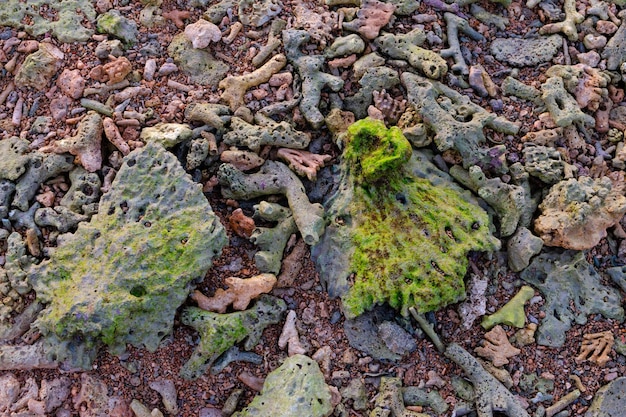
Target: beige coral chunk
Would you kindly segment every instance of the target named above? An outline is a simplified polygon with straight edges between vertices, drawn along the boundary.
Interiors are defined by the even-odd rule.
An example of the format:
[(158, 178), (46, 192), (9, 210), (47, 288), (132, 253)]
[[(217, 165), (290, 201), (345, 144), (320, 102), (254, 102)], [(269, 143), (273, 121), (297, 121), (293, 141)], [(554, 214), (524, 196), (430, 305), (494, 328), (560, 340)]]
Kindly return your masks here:
[(284, 54), (276, 55), (261, 67), (250, 73), (239, 76), (230, 76), (220, 81), (219, 88), (224, 90), (221, 96), (221, 100), (227, 103), (232, 111), (236, 111), (239, 107), (244, 105), (244, 96), (247, 90), (266, 82), (275, 74), (279, 72), (286, 64), (287, 60)]
[(289, 357), (298, 354), (306, 354), (306, 349), (301, 345), (296, 327), (296, 312), (293, 310), (289, 310), (278, 343), (280, 349), (284, 349), (287, 347)]
[(192, 43), (193, 48), (200, 49), (204, 49), (212, 42), (217, 42), (221, 40), (222, 34), (218, 26), (210, 22), (200, 18), (197, 22), (186, 26), (184, 32), (186, 36)]
[(606, 331), (598, 333), (584, 335), (580, 350), (580, 354), (575, 359), (577, 363), (580, 363), (587, 360), (592, 362), (603, 368), (610, 359), (610, 355), (614, 342), (614, 337), (612, 331)]
[(130, 62), (127, 58), (123, 57), (119, 57), (103, 65), (103, 70), (106, 74), (108, 78), (108, 85), (116, 84), (124, 80), (128, 74), (132, 71), (132, 66)]
[(296, 172), (299, 176), (306, 176), (309, 180), (314, 181), (316, 180), (317, 173), (321, 167), (332, 158), (330, 155), (321, 155), (312, 153), (307, 151), (286, 148), (282, 148), (277, 151), (277, 156), (289, 164), (289, 168)]
[(190, 297), (197, 302), (199, 307), (205, 310), (221, 313), (225, 312), (231, 303), (234, 310), (245, 310), (251, 301), (264, 293), (269, 293), (273, 288), (277, 280), (275, 275), (266, 273), (244, 279), (236, 277), (229, 277), (224, 280), (229, 289), (218, 289), (213, 297), (208, 297), (196, 290)]
[(518, 355), (521, 351), (511, 345), (503, 328), (498, 325), (493, 328), (493, 329), (484, 335), (486, 340), (483, 346), (475, 348), (475, 352), (479, 355), (490, 360), (494, 366), (498, 367), (509, 363), (508, 358)]

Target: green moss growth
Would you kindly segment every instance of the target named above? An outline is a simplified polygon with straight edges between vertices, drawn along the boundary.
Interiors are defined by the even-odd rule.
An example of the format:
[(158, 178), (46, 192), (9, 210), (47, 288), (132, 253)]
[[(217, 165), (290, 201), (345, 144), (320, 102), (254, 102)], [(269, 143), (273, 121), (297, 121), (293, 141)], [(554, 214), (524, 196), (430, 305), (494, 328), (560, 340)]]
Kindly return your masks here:
[[(463, 279), (467, 269), (467, 255), (470, 250), (489, 251), (499, 248), (499, 241), (491, 235), (487, 213), (469, 201), (454, 188), (447, 186), (435, 186), (428, 179), (415, 176), (410, 160), (412, 153), (409, 143), (397, 128), (386, 129), (381, 122), (366, 119), (353, 124), (348, 131), (347, 145), (344, 155), (344, 179), (340, 187), (343, 197), (336, 199), (329, 212), (336, 216), (334, 223), (347, 225), (351, 232), (338, 231), (334, 237), (349, 236), (350, 243), (349, 271), (354, 274), (354, 281), (349, 290), (342, 296), (346, 317), (356, 317), (377, 303), (387, 302), (406, 316), (410, 307), (415, 307), (418, 312), (433, 311), (464, 298), (465, 291)], [(330, 234), (334, 233), (336, 228), (330, 227)]]

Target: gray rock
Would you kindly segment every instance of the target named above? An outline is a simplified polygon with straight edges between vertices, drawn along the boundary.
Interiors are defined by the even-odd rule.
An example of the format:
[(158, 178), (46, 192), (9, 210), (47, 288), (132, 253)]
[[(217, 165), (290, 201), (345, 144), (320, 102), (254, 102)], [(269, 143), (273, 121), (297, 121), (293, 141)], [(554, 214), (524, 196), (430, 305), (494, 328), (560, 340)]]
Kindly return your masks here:
[(548, 37), (542, 37), (530, 39), (516, 38), (496, 38), (491, 45), (491, 52), (497, 60), (519, 67), (528, 66), (534, 66), (551, 60), (562, 46), (562, 38), (558, 35), (553, 35)]
[(598, 390), (590, 407), (584, 417), (616, 417), (624, 415), (624, 409), (626, 406), (626, 395), (623, 394), (626, 392), (626, 377), (619, 377)]
[(104, 33), (109, 34), (123, 41), (127, 45), (131, 45), (137, 42), (138, 30), (137, 25), (133, 20), (125, 18), (118, 10), (111, 10), (97, 17), (97, 31), (100, 33)]
[(403, 356), (414, 351), (417, 347), (415, 340), (409, 333), (396, 323), (389, 321), (385, 321), (378, 326), (378, 334), (381, 339), (390, 350), (395, 353)]
[(520, 272), (528, 266), (531, 258), (539, 253), (543, 246), (543, 239), (533, 235), (531, 231), (525, 227), (519, 227), (515, 234), (510, 238), (507, 244), (508, 264), (511, 269), (515, 272)]

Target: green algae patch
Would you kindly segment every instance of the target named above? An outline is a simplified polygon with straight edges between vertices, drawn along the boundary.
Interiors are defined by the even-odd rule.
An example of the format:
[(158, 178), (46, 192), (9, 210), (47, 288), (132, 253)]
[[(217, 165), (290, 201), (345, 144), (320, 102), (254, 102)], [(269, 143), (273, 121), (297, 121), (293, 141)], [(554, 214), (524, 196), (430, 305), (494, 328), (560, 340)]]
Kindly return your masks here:
[[(109, 191), (100, 201), (99, 210), (88, 223), (81, 223), (76, 232), (59, 237), (59, 245), (48, 260), (31, 269), (29, 276), (37, 293), (38, 300), (48, 305), (35, 324), (47, 341), (49, 353), (59, 360), (70, 359), (78, 366), (89, 366), (89, 357), (102, 342), (114, 353), (124, 352), (127, 343), (154, 351), (162, 339), (171, 333), (176, 310), (187, 298), (194, 280), (203, 277), (227, 241), (224, 230), (201, 191), (201, 186), (193, 182), (173, 155), (157, 144), (149, 144), (127, 155)], [(84, 351), (87, 357), (74, 356)]]
[(386, 302), (407, 317), (410, 306), (421, 312), (433, 311), (465, 298), (464, 276), (467, 268), (469, 251), (490, 251), (499, 249), (500, 242), (491, 235), (488, 215), (433, 167), (426, 169), (419, 168), (426, 163), (419, 153), (411, 151), (409, 143), (396, 128), (386, 129), (382, 122), (366, 119), (353, 124), (348, 131), (338, 190), (327, 202), (330, 224), (322, 240), (312, 251), (322, 280), (332, 296), (341, 295), (345, 314), (349, 318), (358, 316), (378, 303)]
[[(18, 29), (23, 29), (31, 35), (37, 37), (49, 32), (53, 34), (59, 41), (68, 43), (75, 42), (86, 42), (93, 34), (93, 30), (83, 25), (84, 21), (94, 22), (96, 15), (92, 0), (30, 0), (26, 1), (14, 0), (3, 0), (0, 9), (0, 26), (8, 26)], [(56, 18), (44, 17), (49, 13), (41, 12), (42, 8), (47, 8), (56, 14)]]

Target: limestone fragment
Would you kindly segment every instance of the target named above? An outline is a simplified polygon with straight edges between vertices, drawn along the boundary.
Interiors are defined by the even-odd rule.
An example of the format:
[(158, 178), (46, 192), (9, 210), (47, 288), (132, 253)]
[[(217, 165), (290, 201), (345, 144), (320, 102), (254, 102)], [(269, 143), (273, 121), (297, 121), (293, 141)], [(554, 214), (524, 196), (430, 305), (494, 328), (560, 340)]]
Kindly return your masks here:
[(193, 133), (187, 124), (171, 123), (157, 123), (156, 125), (144, 128), (141, 130), (140, 139), (145, 142), (158, 144), (166, 148), (170, 148), (181, 142), (191, 139)]
[(517, 67), (530, 66), (534, 66), (551, 60), (562, 46), (562, 38), (558, 35), (553, 35), (548, 37), (530, 38), (495, 38), (491, 44), (491, 52), (498, 61), (502, 61)]
[(167, 412), (172, 415), (177, 415), (179, 410), (177, 402), (177, 393), (176, 388), (172, 380), (168, 379), (163, 379), (154, 381), (149, 384), (150, 388), (158, 392), (161, 396), (164, 407)]
[(584, 250), (594, 247), (607, 233), (606, 229), (616, 224), (626, 214), (626, 197), (624, 197), (624, 181), (623, 176), (616, 173), (610, 177), (602, 177), (595, 180), (589, 177), (581, 177), (562, 181), (553, 186), (539, 207), (541, 214), (535, 221), (535, 230), (543, 240), (545, 245), (562, 247), (568, 249)]
[(68, 152), (76, 156), (76, 160), (89, 172), (94, 172), (98, 170), (102, 167), (102, 163), (101, 142), (103, 130), (102, 119), (98, 113), (92, 111), (80, 122), (75, 136), (55, 141), (51, 144), (39, 149), (43, 152), (63, 153)]
[(504, 329), (497, 324), (493, 329), (485, 334), (486, 341), (484, 341), (483, 346), (477, 347), (475, 350), (477, 354), (490, 360), (491, 360), (494, 366), (499, 367), (509, 363), (508, 358), (518, 355), (521, 351), (511, 345)]
[(265, 293), (269, 293), (273, 288), (276, 282), (276, 275), (266, 273), (247, 278), (229, 277), (225, 278), (224, 283), (228, 288), (226, 290), (219, 288), (212, 297), (208, 297), (196, 290), (190, 297), (199, 304), (197, 305), (204, 310), (221, 313), (225, 313), (228, 307), (232, 304), (232, 309), (241, 311), (246, 309), (251, 301), (256, 298)]
[(220, 154), (220, 160), (223, 162), (228, 163), (232, 165), (237, 169), (241, 171), (248, 171), (259, 167), (264, 164), (265, 160), (253, 152), (241, 150), (234, 148), (225, 151)]
[(256, 245), (259, 249), (254, 258), (256, 266), (260, 271), (278, 274), (280, 270), (283, 257), (284, 250), (291, 235), (297, 231), (297, 227), (290, 210), (278, 204), (263, 201), (259, 204), (254, 206), (255, 212), (253, 218), (277, 223), (274, 227), (257, 227), (250, 236), (250, 241)]
[(315, 361), (303, 355), (295, 355), (286, 359), (282, 365), (267, 376), (260, 394), (256, 396), (248, 406), (241, 411), (233, 414), (233, 417), (283, 416), (329, 417), (334, 409), (331, 404), (331, 392), (329, 386), (324, 381), (324, 376)]
[(279, 146), (296, 149), (304, 149), (309, 145), (310, 137), (307, 133), (296, 130), (287, 121), (275, 122), (269, 119), (262, 119), (263, 124), (255, 125), (250, 124), (238, 117), (232, 117), (231, 122), (231, 130), (224, 135), (223, 140), (227, 145), (245, 146), (258, 153), (262, 146), (266, 145)]
[(195, 49), (203, 49), (208, 47), (211, 42), (215, 43), (222, 39), (222, 35), (219, 27), (214, 24), (203, 19), (199, 19), (198, 21), (185, 27), (184, 33), (192, 44)]
[(610, 359), (610, 354), (614, 344), (614, 337), (611, 331), (602, 332), (584, 335), (579, 354), (576, 358), (576, 362), (580, 363), (584, 361), (590, 361), (603, 368)]
[(518, 227), (517, 231), (510, 238), (507, 244), (508, 264), (510, 269), (516, 272), (520, 272), (528, 266), (532, 257), (540, 253), (543, 246), (543, 240), (537, 236), (533, 235), (531, 231), (525, 227)]

